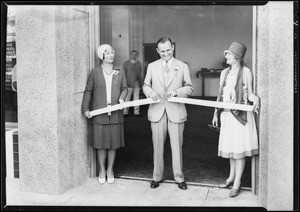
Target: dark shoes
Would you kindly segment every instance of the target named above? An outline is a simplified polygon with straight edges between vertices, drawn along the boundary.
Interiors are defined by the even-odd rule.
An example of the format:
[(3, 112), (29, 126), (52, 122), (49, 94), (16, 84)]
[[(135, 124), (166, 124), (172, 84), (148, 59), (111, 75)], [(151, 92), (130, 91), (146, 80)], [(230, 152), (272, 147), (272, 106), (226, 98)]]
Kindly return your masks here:
[[(162, 181), (163, 183), (163, 180), (159, 181), (154, 181), (154, 179), (151, 183), (150, 187), (154, 189), (155, 188), (159, 187), (159, 185)], [(180, 182), (182, 183), (177, 183), (179, 188), (183, 190), (186, 190), (187, 189), (187, 185), (186, 182)]]
[(229, 196), (230, 197), (232, 198), (238, 196), (240, 192), (241, 188), (241, 185), (240, 187), (236, 189), (234, 188), (231, 189)]
[(163, 183), (163, 180), (159, 181), (154, 181), (154, 179), (151, 183), (150, 187), (154, 189), (155, 188), (159, 187), (159, 185), (162, 181)]
[(179, 188), (183, 190), (187, 190), (187, 186), (186, 182), (180, 182), (182, 183), (177, 183)]
[(218, 185), (219, 188), (229, 188), (229, 186), (233, 185), (234, 181), (234, 180), (230, 181), (226, 181), (222, 184)]

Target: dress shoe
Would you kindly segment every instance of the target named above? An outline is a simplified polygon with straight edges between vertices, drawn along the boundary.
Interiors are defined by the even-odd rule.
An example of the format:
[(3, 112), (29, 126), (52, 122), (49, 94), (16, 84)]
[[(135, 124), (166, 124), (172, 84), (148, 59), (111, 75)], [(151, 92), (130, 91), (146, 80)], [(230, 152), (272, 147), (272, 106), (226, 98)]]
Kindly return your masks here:
[(108, 176), (107, 181), (107, 182), (111, 184), (114, 183), (115, 178), (113, 177), (109, 178)]
[(234, 181), (234, 180), (230, 181), (226, 181), (222, 184), (218, 185), (219, 188), (229, 188), (229, 186), (233, 185)]
[(151, 183), (150, 187), (154, 189), (155, 188), (159, 187), (159, 184), (164, 180), (158, 181), (154, 181), (154, 179)]
[(230, 197), (232, 198), (238, 196), (240, 192), (241, 188), (241, 185), (240, 187), (236, 189), (234, 188), (231, 189), (229, 196)]
[(115, 180), (114, 175), (113, 173), (112, 177), (108, 177), (107, 175), (107, 182), (111, 184), (114, 183)]
[(186, 182), (180, 182), (182, 183), (178, 183), (178, 187), (183, 190), (186, 190), (187, 188)]
[(106, 178), (105, 177), (103, 178), (101, 178), (99, 174), (98, 180), (100, 184), (104, 184), (106, 182)]

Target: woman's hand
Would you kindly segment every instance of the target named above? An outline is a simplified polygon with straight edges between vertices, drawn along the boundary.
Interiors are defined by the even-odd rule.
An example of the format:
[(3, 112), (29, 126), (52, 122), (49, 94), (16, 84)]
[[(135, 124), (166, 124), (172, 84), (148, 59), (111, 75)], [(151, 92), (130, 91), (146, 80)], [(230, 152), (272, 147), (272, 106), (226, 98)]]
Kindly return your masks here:
[(124, 105), (124, 100), (123, 99), (119, 99), (119, 103), (121, 104), (121, 109), (119, 110), (123, 110), (125, 108)]
[(260, 107), (260, 100), (258, 96), (255, 96), (253, 100), (253, 102), (254, 110), (253, 108), (254, 112), (256, 112), (258, 115), (258, 111)]
[(213, 118), (212, 123), (213, 126), (217, 126), (218, 128), (218, 118), (217, 114), (214, 114)]
[(90, 119), (91, 118), (93, 117), (91, 116), (89, 111), (87, 111), (84, 113), (86, 117)]

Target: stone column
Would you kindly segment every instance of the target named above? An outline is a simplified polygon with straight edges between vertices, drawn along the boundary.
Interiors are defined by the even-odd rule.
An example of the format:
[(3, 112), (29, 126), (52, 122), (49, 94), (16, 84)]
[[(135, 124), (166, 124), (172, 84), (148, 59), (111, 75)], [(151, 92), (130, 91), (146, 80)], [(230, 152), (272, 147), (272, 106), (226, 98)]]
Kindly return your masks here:
[(67, 189), (78, 186), (89, 177), (90, 169), (87, 136), (87, 126), (86, 121), (81, 112), (81, 104), (88, 73), (90, 69), (89, 28), (89, 13), (85, 7), (61, 6), (19, 6), (16, 13), (16, 40), (18, 64), (19, 137), (20, 177), (20, 190), (40, 193), (55, 194), (63, 192)]
[(294, 105), (293, 100), (293, 55), (293, 2), (275, 2), (269, 1), (266, 5), (257, 7), (257, 56), (256, 60), (257, 80), (257, 88), (258, 94), (261, 98), (261, 108), (259, 120), (259, 140), (260, 144), (259, 169), (259, 197), (261, 205), (269, 210), (293, 210), (293, 204), (293, 129), (294, 125), (293, 110)]

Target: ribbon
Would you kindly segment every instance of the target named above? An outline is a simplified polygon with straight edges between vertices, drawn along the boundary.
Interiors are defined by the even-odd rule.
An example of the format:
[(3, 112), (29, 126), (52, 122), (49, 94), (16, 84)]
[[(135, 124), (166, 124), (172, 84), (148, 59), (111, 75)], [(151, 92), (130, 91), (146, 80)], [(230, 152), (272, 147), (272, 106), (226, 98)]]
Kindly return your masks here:
[(95, 110), (91, 111), (90, 110), (90, 115), (93, 116), (94, 116), (110, 112), (120, 110), (126, 107), (130, 107), (144, 105), (156, 103), (160, 102), (160, 100), (155, 101), (150, 98), (146, 98), (146, 99), (135, 100), (133, 101), (125, 102), (122, 104), (111, 105), (111, 106)]
[(203, 100), (194, 99), (188, 98), (175, 97), (171, 97), (167, 99), (169, 100), (168, 101), (172, 102), (189, 104), (201, 106), (214, 107), (218, 108), (233, 109), (245, 111), (253, 111), (254, 107), (255, 106), (250, 105), (240, 104), (230, 103), (213, 101)]

